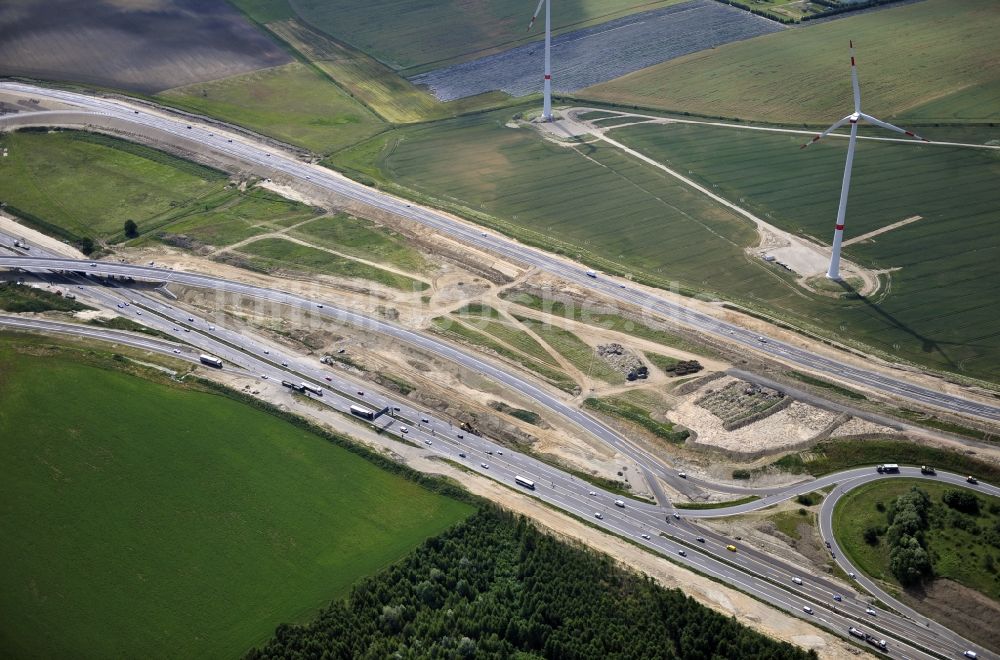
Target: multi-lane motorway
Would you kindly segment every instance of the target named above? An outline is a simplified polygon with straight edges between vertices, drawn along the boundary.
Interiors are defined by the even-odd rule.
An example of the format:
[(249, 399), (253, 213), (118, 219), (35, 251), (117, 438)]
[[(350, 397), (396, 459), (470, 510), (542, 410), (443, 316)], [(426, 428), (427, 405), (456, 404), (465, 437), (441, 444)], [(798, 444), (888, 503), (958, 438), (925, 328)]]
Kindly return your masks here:
[[(293, 355), (252, 335), (221, 327), (145, 292), (88, 276), (70, 275), (65, 285), (79, 287), (74, 291), (100, 306), (111, 307), (141, 323), (178, 337), (189, 346), (172, 346), (169, 342), (139, 338), (136, 346), (194, 360), (192, 348), (218, 356), (262, 380), (308, 382), (321, 386), (325, 395), (313, 399), (346, 414), (351, 404), (361, 403), (373, 409), (389, 408), (393, 415), (382, 416), (373, 424), (383, 432), (423, 447), (426, 451), (459, 463), (476, 472), (518, 489), (513, 478), (518, 475), (535, 482), (530, 494), (714, 578), (718, 579), (782, 608), (808, 618), (842, 635), (852, 626), (887, 640), (890, 649), (914, 657), (934, 657), (927, 652), (949, 655), (973, 645), (940, 626), (929, 628), (922, 620), (885, 611), (868, 615), (869, 602), (849, 587), (803, 574), (799, 569), (740, 543), (736, 553), (725, 549), (733, 541), (690, 523), (689, 519), (733, 514), (761, 508), (795, 495), (835, 483), (856, 482), (877, 478), (873, 470), (856, 470), (801, 484), (751, 503), (723, 509), (675, 512), (665, 505), (654, 505), (616, 496), (546, 464), (475, 435), (462, 432), (430, 414), (413, 408), (406, 399), (396, 400), (338, 370), (329, 369)], [(102, 272), (134, 266), (58, 260), (22, 257), (16, 264), (43, 274), (51, 269)], [(179, 284), (187, 274), (155, 269), (125, 270), (140, 279), (156, 281), (170, 277)], [(79, 333), (121, 343), (125, 333), (82, 327)], [(341, 311), (319, 302), (281, 300), (287, 304), (307, 304), (312, 309), (327, 310), (342, 322)], [(43, 321), (33, 321), (33, 329), (69, 333), (68, 323), (46, 328)], [(984, 491), (1000, 494), (999, 490), (984, 484)], [(664, 469), (650, 458), (650, 468)], [(259, 291), (241, 291), (245, 294), (262, 295)]]
[[(520, 391), (630, 456), (645, 470), (683, 488), (692, 480), (685, 480), (589, 416), (569, 406), (548, 390), (450, 345), (402, 327), (304, 297), (199, 275), (130, 265), (20, 256), (0, 256), (0, 267), (19, 268), (49, 277), (53, 271), (83, 271), (87, 277), (70, 276), (85, 297), (146, 325), (177, 336), (184, 345), (103, 329), (78, 327), (81, 334), (194, 360), (196, 350), (214, 354), (263, 380), (309, 382), (322, 388), (325, 395), (312, 398), (348, 415), (349, 405), (361, 403), (373, 409), (389, 408), (392, 414), (379, 417), (373, 424), (382, 431), (515, 488), (515, 474), (534, 481), (533, 496), (791, 612), (809, 618), (843, 636), (851, 625), (887, 640), (891, 653), (908, 657), (953, 657), (973, 645), (950, 631), (929, 622), (898, 604), (897, 612), (879, 611), (870, 616), (868, 600), (845, 585), (804, 575), (795, 567), (739, 543), (736, 553), (725, 549), (732, 541), (691, 523), (690, 519), (732, 514), (758, 509), (803, 492), (838, 483), (824, 505), (823, 535), (830, 541), (838, 561), (845, 562), (826, 526), (833, 506), (843, 489), (881, 476), (870, 469), (840, 473), (777, 492), (764, 492), (761, 500), (723, 509), (674, 512), (662, 496), (658, 505), (623, 499), (530, 457), (507, 450), (488, 439), (461, 432), (450, 425), (339, 370), (329, 369), (295, 356), (242, 331), (218, 327), (155, 296), (104, 281), (98, 287), (93, 274), (112, 275), (150, 282), (171, 282), (255, 297), (307, 310), (333, 320), (392, 336), (485, 374)], [(281, 155), (268, 155), (251, 145), (222, 136), (218, 139), (249, 163), (260, 157), (268, 167), (328, 187), (347, 185), (341, 193), (428, 224), (471, 244), (544, 269), (627, 302), (644, 305), (674, 319), (790, 360), (806, 359), (830, 362), (843, 377), (844, 366), (772, 340), (761, 344), (757, 335), (604, 278), (589, 278), (576, 266), (481, 231), (435, 212), (417, 208)], [(931, 392), (935, 400), (926, 400), (929, 391), (895, 380), (903, 390), (885, 389), (917, 400), (998, 420), (1000, 410), (988, 405)], [(140, 112), (114, 102), (71, 94), (84, 100), (111, 105), (114, 116), (151, 122), (159, 130), (202, 131), (199, 141), (218, 136), (208, 129), (176, 127), (176, 119)], [(68, 326), (3, 318), (0, 325), (46, 332), (74, 333)], [(893, 602), (873, 584), (859, 579), (859, 584), (888, 604)], [(877, 385), (884, 376), (863, 371), (861, 375)], [(982, 483), (982, 492), (1000, 496), (997, 488)], [(942, 474), (935, 478), (960, 481), (963, 476)]]
[(802, 368), (902, 398), (954, 412), (1000, 421), (1000, 406), (942, 392), (875, 370), (852, 365), (773, 338), (761, 343), (758, 334), (620, 281), (604, 277), (589, 277), (584, 268), (567, 260), (521, 244), (507, 237), (484, 231), (441, 212), (411, 204), (404, 200), (355, 182), (324, 168), (299, 161), (278, 150), (260, 146), (243, 135), (204, 126), (187, 118), (160, 111), (153, 111), (117, 100), (11, 82), (0, 82), (0, 89), (34, 98), (42, 98), (78, 107), (93, 114), (95, 121), (101, 118), (131, 124), (136, 132), (173, 136), (196, 145), (207, 154), (218, 154), (258, 171), (282, 175), (303, 185), (314, 186), (370, 206), (417, 222), (468, 245), (497, 254), (508, 260), (537, 268), (624, 304), (634, 305), (704, 333), (718, 337)]

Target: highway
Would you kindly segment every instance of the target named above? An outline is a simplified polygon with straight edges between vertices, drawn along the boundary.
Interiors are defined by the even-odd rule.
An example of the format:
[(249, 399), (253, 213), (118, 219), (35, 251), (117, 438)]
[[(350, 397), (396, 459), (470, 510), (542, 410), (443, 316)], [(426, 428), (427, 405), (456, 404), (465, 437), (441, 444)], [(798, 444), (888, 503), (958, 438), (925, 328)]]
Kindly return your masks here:
[(584, 267), (519, 243), (507, 237), (483, 230), (441, 212), (411, 204), (407, 201), (357, 183), (322, 167), (302, 162), (275, 149), (264, 148), (249, 142), (245, 136), (201, 125), (187, 117), (152, 111), (116, 100), (13, 82), (0, 82), (0, 89), (77, 106), (99, 118), (106, 118), (134, 125), (136, 130), (170, 135), (198, 145), (205, 152), (223, 155), (257, 171), (276, 174), (412, 220), (468, 245), (497, 254), (510, 261), (537, 268), (623, 304), (633, 305), (695, 330), (733, 343), (803, 369), (918, 403), (994, 421), (1000, 421), (1000, 406), (937, 391), (879, 371), (855, 366), (770, 337), (761, 342), (758, 334), (635, 287), (624, 280), (615, 280), (604, 276), (588, 277)]
[[(528, 493), (560, 509), (645, 546), (695, 570), (743, 590), (771, 604), (816, 622), (843, 636), (851, 625), (886, 639), (892, 650), (907, 649), (907, 657), (930, 657), (920, 647), (949, 655), (972, 645), (939, 625), (930, 631), (915, 620), (880, 611), (875, 622), (865, 613), (869, 604), (861, 594), (829, 580), (807, 576), (800, 569), (739, 543), (735, 554), (725, 548), (733, 541), (689, 523), (687, 519), (731, 515), (760, 508), (831, 483), (858, 482), (881, 477), (870, 468), (854, 470), (802, 484), (744, 505), (710, 510), (673, 511), (667, 506), (656, 506), (619, 497), (533, 458), (509, 450), (485, 438), (461, 432), (428, 413), (413, 408), (406, 399), (395, 400), (346, 374), (285, 353), (281, 348), (233, 329), (217, 327), (208, 321), (147, 294), (118, 286), (112, 280), (102, 287), (93, 277), (76, 278), (77, 294), (161, 331), (173, 333), (196, 350), (216, 355), (265, 381), (311, 382), (322, 387), (324, 396), (311, 398), (347, 415), (351, 404), (394, 410), (395, 417), (382, 416), (374, 424), (380, 431), (512, 487), (516, 474), (534, 481), (536, 488)], [(189, 348), (139, 336), (137, 347), (193, 359)], [(121, 343), (125, 333), (81, 326), (79, 333)], [(36, 320), (34, 329), (70, 333), (68, 324), (44, 328)], [(812, 607), (813, 614), (805, 614), (803, 607)], [(833, 594), (841, 595), (842, 601), (833, 601)]]
[[(194, 349), (216, 355), (263, 380), (309, 382), (323, 390), (323, 396), (305, 395), (349, 416), (349, 405), (361, 403), (374, 409), (389, 408), (395, 416), (380, 416), (373, 425), (381, 431), (516, 489), (515, 474), (536, 482), (530, 494), (560, 509), (620, 535), (785, 610), (810, 619), (843, 636), (851, 625), (882, 635), (895, 655), (910, 657), (953, 657), (974, 645), (940, 626), (929, 627), (914, 617), (880, 611), (875, 619), (866, 614), (867, 600), (840, 584), (804, 575), (799, 568), (740, 545), (735, 553), (726, 550), (729, 540), (693, 525), (691, 519), (730, 515), (762, 508), (781, 500), (831, 484), (856, 484), (882, 477), (869, 468), (832, 475), (776, 492), (765, 491), (761, 500), (722, 509), (673, 511), (664, 499), (658, 506), (621, 498), (533, 458), (506, 449), (488, 439), (457, 431), (451, 425), (339, 370), (325, 368), (236, 329), (216, 327), (206, 320), (162, 301), (158, 297), (119, 286), (113, 281), (97, 280), (94, 275), (129, 277), (142, 281), (175, 283), (264, 299), (318, 314), (325, 318), (391, 336), (486, 375), (516, 389), (597, 436), (637, 462), (643, 469), (683, 488), (694, 479), (685, 481), (588, 415), (563, 403), (556, 395), (471, 354), (401, 326), (291, 294), (195, 274), (132, 265), (39, 257), (1, 256), (0, 267), (19, 268), (46, 276), (53, 271), (84, 271), (86, 278), (74, 277), (83, 294), (131, 319), (174, 335)], [(553, 256), (553, 266), (544, 269), (558, 273), (555, 266), (567, 268), (567, 277), (598, 290), (606, 287), (616, 298), (640, 304), (661, 299), (603, 278), (593, 278)], [(677, 307), (677, 319), (696, 327), (703, 319), (724, 337), (770, 351), (777, 342), (760, 343), (753, 333), (661, 300), (668, 310)], [(505, 238), (493, 236), (426, 209), (412, 209), (453, 224), (453, 236), (465, 231), (497, 242), (496, 246), (466, 241), (499, 252), (506, 245), (519, 252), (508, 257), (525, 264), (525, 255), (548, 255), (522, 247)], [(191, 349), (135, 334), (135, 347), (192, 359)], [(79, 326), (86, 336), (124, 344), (129, 333)], [(67, 334), (68, 328), (37, 324), (18, 328)], [(351, 186), (390, 201), (394, 199), (348, 181)], [(306, 169), (315, 184), (317, 168), (285, 159)], [(18, 323), (5, 318), (0, 325), (8, 328)], [(983, 483), (983, 491), (993, 493), (998, 489)], [(972, 406), (986, 405), (951, 397)], [(959, 475), (938, 475), (961, 480)], [(998, 657), (981, 651), (981, 657)], [(990, 415), (998, 409), (986, 406)]]

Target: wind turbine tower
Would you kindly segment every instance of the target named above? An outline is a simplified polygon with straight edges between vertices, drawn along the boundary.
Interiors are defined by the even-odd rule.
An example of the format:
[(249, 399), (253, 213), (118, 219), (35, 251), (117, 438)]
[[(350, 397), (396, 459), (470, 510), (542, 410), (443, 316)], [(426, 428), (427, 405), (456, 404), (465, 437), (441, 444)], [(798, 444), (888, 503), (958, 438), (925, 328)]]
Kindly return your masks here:
[(853, 40), (850, 44), (851, 64), (851, 72), (854, 106), (853, 113), (843, 118), (805, 144), (800, 148), (805, 148), (847, 123), (851, 123), (848, 149), (833, 239), (831, 260), (827, 273), (827, 277), (834, 280), (840, 280), (840, 257), (849, 189), (859, 120), (863, 119), (868, 123), (900, 133), (926, 142), (930, 141), (913, 133), (861, 112), (860, 91), (856, 67)]
[(531, 30), (543, 5), (545, 6), (545, 28), (544, 51), (544, 72), (542, 121), (548, 122), (552, 121), (551, 98), (551, 13), (550, 0), (540, 0), (538, 5), (529, 23), (528, 31)]

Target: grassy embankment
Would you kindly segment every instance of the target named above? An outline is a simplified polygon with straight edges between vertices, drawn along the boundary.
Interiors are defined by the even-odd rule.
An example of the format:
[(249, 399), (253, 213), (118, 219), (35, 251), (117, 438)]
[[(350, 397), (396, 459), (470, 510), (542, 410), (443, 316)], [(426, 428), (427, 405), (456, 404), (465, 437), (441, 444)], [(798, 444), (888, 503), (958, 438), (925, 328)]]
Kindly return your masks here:
[(93, 309), (75, 300), (69, 299), (46, 290), (25, 285), (18, 285), (13, 282), (0, 282), (0, 310), (15, 313), (31, 313), (49, 311), (67, 311), (72, 312)]
[[(1000, 16), (992, 0), (928, 0), (813, 24), (688, 55), (579, 91), (578, 97), (628, 105), (648, 106), (708, 115), (778, 123), (807, 122), (826, 126), (849, 110), (851, 93), (848, 69), (848, 41), (855, 43), (866, 112), (892, 122), (994, 122), (1000, 119), (1000, 70), (995, 65), (993, 36), (1000, 27)], [(918, 50), (921, 58), (908, 56)]]
[(928, 517), (930, 524), (924, 535), (935, 576), (954, 580), (995, 600), (1000, 600), (1000, 552), (995, 544), (1000, 540), (1000, 500), (978, 493), (980, 504), (978, 514), (963, 513), (942, 503), (942, 494), (957, 487), (925, 480), (907, 479), (893, 479), (878, 481), (860, 486), (844, 496), (835, 509), (833, 523), (838, 542), (852, 562), (871, 577), (899, 586), (889, 567), (889, 546), (881, 534), (874, 544), (865, 541), (865, 530), (871, 527), (883, 528), (887, 525), (886, 510), (894, 499), (916, 486), (928, 493), (932, 502)]
[[(995, 309), (1000, 306), (1000, 295), (993, 283), (998, 273), (993, 255), (1000, 250), (1000, 241), (994, 230), (1000, 190), (992, 184), (1000, 173), (1000, 163), (990, 151), (862, 141), (859, 145), (852, 188), (848, 240), (905, 219), (920, 216), (919, 220), (844, 248), (847, 258), (874, 269), (892, 269), (888, 293), (869, 300), (843, 289), (840, 297), (819, 298), (791, 309), (793, 323), (816, 325), (814, 317), (834, 315), (838, 333), (895, 358), (993, 381), (1000, 379), (1000, 337), (995, 330)], [(798, 149), (802, 136), (703, 126), (682, 125), (669, 127), (639, 126), (617, 130), (612, 135), (660, 162), (670, 162), (728, 199), (736, 201), (781, 228), (828, 242), (829, 222), (835, 215), (846, 140), (830, 140), (804, 152)]]
[(357, 579), (377, 571), (471, 512), (470, 506), (432, 492), (302, 428), (228, 398), (169, 382), (149, 371), (141, 377), (108, 367), (121, 364), (89, 349), (51, 349), (38, 339), (23, 345), (9, 339), (0, 344), (0, 444), (5, 457), (0, 482), (0, 536), (0, 610), (0, 637), (9, 654), (56, 656), (236, 656), (267, 638), (278, 622), (306, 622), (330, 600), (344, 596)]
[(904, 465), (931, 465), (938, 469), (977, 477), (994, 483), (1000, 480), (1000, 468), (956, 451), (922, 445), (907, 441), (877, 440), (832, 440), (820, 442), (806, 452), (789, 454), (773, 463), (771, 467), (797, 474), (809, 474), (818, 476), (850, 468), (865, 466), (874, 466), (881, 463), (892, 462)]
[(423, 291), (431, 287), (428, 283), (322, 250), (280, 238), (263, 238), (239, 247), (239, 252), (249, 256), (250, 263), (254, 268), (269, 272), (280, 270), (295, 272), (313, 272), (372, 281), (385, 286), (405, 291)]

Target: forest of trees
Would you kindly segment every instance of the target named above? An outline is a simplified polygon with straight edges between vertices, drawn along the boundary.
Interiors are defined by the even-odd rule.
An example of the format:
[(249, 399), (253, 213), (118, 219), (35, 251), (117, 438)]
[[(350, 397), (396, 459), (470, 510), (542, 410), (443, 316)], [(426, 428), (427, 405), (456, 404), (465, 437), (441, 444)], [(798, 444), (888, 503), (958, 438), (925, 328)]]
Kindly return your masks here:
[(281, 625), (265, 647), (251, 651), (248, 658), (521, 658), (677, 658), (806, 659), (817, 655), (772, 639), (702, 605), (675, 589), (664, 589), (650, 579), (621, 569), (608, 556), (567, 544), (541, 532), (524, 519), (487, 505), (465, 522), (428, 541), (397, 564), (358, 583), (346, 600), (334, 602), (311, 623), (303, 626)]

